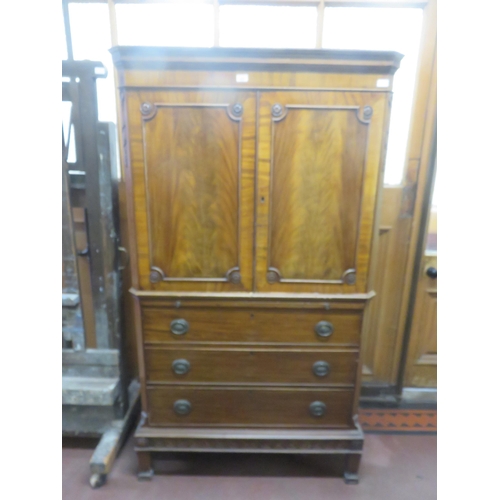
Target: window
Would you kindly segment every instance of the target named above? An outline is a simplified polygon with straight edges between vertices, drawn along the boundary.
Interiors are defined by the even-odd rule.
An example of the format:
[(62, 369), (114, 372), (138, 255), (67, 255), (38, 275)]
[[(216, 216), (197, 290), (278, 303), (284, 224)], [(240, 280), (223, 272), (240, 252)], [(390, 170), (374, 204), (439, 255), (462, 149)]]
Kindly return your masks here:
[(392, 106), (384, 180), (387, 185), (399, 185), (403, 179), (406, 151), (407, 146), (419, 50), (422, 18), (422, 10), (410, 8), (325, 8), (323, 35), (323, 47), (337, 49), (393, 50), (405, 54), (400, 67), (395, 75), (393, 88), (394, 94)]
[(245, 5), (239, 6), (227, 5), (220, 7), (219, 25), (220, 29), (220, 46), (229, 47), (314, 48), (316, 43), (317, 7), (290, 7)]
[(209, 47), (214, 45), (214, 9), (212, 5), (194, 2), (182, 2), (184, 3), (154, 4), (116, 4), (116, 9), (118, 40), (119, 45), (183, 46), (200, 47)]
[[(384, 180), (387, 185), (400, 185), (403, 179), (421, 34), (422, 9), (413, 8), (326, 7), (324, 13), (322, 48), (338, 49), (394, 50), (404, 54), (400, 69), (396, 72)], [(163, 3), (115, 3), (118, 45), (132, 45), (209, 47), (214, 45), (216, 19), (214, 2), (200, 0), (178, 1)], [(316, 47), (318, 12), (317, 6), (249, 5), (229, 5), (219, 2), (218, 43), (222, 47), (289, 48), (312, 48)], [(101, 61), (108, 69), (108, 78), (97, 80), (99, 120), (117, 122), (112, 59), (108, 51), (111, 46), (110, 21), (107, 3), (70, 3), (69, 8), (74, 58)], [(67, 58), (66, 45), (63, 46), (63, 58)]]
[(109, 25), (109, 16), (107, 4), (95, 3), (83, 4), (70, 2), (69, 7), (71, 36), (72, 34), (73, 55), (75, 60), (89, 60), (102, 62), (108, 71), (107, 78), (97, 78), (98, 117), (99, 121), (116, 123), (116, 100), (114, 84), (114, 68), (109, 50), (111, 46), (111, 37)]
[(68, 58), (67, 48), (66, 37), (64, 22), (64, 15), (62, 9), (61, 12), (61, 25), (62, 45), (62, 60), (67, 60)]
[(68, 148), (67, 159), (67, 163), (76, 163), (76, 152), (74, 132), (74, 127), (71, 123), (71, 119), (72, 103), (68, 101), (62, 101), (62, 132), (65, 143)]

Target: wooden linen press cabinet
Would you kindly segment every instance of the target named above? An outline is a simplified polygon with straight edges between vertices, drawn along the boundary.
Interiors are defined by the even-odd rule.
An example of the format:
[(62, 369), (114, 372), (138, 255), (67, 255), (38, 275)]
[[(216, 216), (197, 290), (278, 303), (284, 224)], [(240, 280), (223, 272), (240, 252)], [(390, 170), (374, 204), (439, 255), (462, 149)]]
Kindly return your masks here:
[(374, 293), (369, 286), (370, 260), (386, 145), (393, 75), (402, 56), (398, 53), (360, 51), (114, 47), (111, 51), (119, 76), (132, 277), (142, 394), (143, 416), (135, 436), (140, 478), (152, 477), (151, 452), (164, 451), (226, 451), (345, 454), (345, 481), (356, 482), (364, 436), (356, 417), (361, 378), (359, 357), (363, 310)]

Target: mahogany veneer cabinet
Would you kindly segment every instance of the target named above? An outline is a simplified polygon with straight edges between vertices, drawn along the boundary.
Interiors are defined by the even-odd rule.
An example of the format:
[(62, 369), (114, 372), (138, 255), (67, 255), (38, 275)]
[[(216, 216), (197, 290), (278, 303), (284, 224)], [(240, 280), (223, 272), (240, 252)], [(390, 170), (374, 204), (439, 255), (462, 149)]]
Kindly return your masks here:
[(369, 286), (370, 261), (386, 145), (393, 75), (402, 56), (394, 52), (116, 47), (111, 51), (119, 73), (131, 260), (143, 409), (142, 419), (135, 436), (140, 478), (152, 477), (151, 453), (160, 451), (292, 453), (344, 454), (346, 482), (356, 482), (364, 435), (356, 419), (362, 369), (359, 359), (363, 310), (374, 293)]

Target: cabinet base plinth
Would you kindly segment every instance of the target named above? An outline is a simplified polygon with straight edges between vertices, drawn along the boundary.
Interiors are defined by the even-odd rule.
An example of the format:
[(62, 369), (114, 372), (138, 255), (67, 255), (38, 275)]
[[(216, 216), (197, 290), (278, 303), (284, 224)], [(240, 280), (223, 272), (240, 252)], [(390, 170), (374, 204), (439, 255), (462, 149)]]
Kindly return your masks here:
[(216, 428), (190, 428), (182, 427), (160, 428), (144, 426), (138, 428), (135, 434), (135, 449), (137, 453), (139, 464), (139, 479), (152, 479), (154, 468), (151, 459), (151, 453), (174, 452), (263, 453), (328, 454), (345, 456), (344, 479), (347, 484), (358, 484), (358, 471), (361, 458), (364, 436), (360, 426), (356, 422), (356, 428), (347, 430), (334, 429), (330, 430), (300, 429), (287, 430), (281, 429), (254, 429)]

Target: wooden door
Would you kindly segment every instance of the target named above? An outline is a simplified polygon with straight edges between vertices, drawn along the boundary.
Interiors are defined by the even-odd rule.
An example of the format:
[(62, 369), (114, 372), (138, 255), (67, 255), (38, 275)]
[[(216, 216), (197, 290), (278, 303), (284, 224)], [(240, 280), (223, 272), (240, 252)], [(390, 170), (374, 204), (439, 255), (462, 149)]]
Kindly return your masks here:
[(435, 388), (437, 384), (437, 206), (436, 185), (435, 183), (431, 207), (429, 214), (423, 254), (419, 264), (418, 278), (416, 284), (415, 300), (412, 318), (408, 352), (406, 360), (405, 378), (404, 383), (405, 387)]
[(136, 246), (134, 255), (137, 263), (139, 288), (149, 290), (204, 291), (240, 291), (252, 289), (255, 146), (255, 96), (249, 92), (214, 92), (137, 91), (127, 93), (127, 107), (130, 143), (130, 162), (129, 197), (133, 204), (133, 209)]
[(380, 173), (387, 115), (387, 92), (260, 92), (258, 107), (258, 162), (256, 252), (256, 287), (258, 291), (291, 292), (345, 293), (366, 292), (367, 275)]

